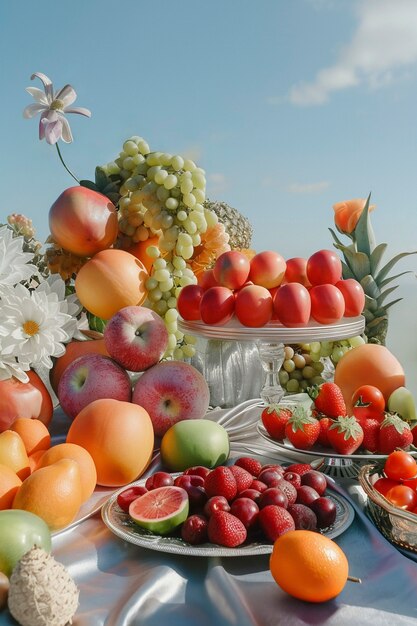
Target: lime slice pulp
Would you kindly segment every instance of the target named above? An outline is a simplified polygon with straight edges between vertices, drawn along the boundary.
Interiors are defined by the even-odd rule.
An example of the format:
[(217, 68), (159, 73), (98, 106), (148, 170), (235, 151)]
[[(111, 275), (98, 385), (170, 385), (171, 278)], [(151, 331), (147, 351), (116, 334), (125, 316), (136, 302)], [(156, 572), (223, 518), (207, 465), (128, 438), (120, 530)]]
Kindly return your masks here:
[(142, 528), (159, 535), (164, 535), (168, 534), (182, 523), (184, 522), (188, 515), (189, 509), (188, 493), (184, 489), (174, 486), (167, 486), (154, 489), (144, 494), (132, 502), (129, 507), (129, 515), (135, 523)]

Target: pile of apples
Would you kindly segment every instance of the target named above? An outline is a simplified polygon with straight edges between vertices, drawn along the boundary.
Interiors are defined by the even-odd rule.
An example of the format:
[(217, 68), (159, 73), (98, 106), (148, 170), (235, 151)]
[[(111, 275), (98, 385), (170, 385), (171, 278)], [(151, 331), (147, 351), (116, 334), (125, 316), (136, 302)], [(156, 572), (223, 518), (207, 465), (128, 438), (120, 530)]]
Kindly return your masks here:
[(322, 324), (333, 324), (345, 317), (356, 317), (362, 313), (366, 301), (362, 286), (355, 279), (342, 279), (342, 265), (339, 256), (331, 250), (319, 250), (306, 259), (297, 257), (286, 260), (278, 253), (273, 251), (261, 251), (251, 259), (239, 251), (233, 250), (224, 253), (218, 257), (213, 268), (202, 273), (198, 285), (188, 285), (181, 290), (177, 304), (180, 315), (187, 321), (201, 321), (210, 325), (224, 325), (234, 316), (242, 325), (250, 327), (262, 327), (273, 319), (288, 327), (306, 326), (311, 319)]
[[(190, 364), (180, 361), (160, 361), (168, 345), (168, 332), (161, 317), (146, 307), (133, 305), (122, 308), (109, 319), (104, 331), (104, 342), (105, 354), (91, 352), (78, 357), (69, 363), (55, 382), (57, 386), (57, 394), (61, 407), (70, 418), (74, 418), (87, 405), (97, 399), (108, 398), (138, 404), (148, 412), (151, 418), (156, 436), (162, 437), (171, 425), (183, 419), (203, 418), (208, 410), (209, 402), (209, 389), (206, 381), (199, 371)], [(138, 379), (132, 383), (131, 372), (139, 373)], [(80, 342), (80, 348), (84, 342)]]

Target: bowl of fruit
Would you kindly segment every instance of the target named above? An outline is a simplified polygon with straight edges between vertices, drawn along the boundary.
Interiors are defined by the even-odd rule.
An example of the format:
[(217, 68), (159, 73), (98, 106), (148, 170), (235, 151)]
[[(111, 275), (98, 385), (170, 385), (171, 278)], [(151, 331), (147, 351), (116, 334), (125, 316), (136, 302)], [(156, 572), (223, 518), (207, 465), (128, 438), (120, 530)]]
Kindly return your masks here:
[(394, 544), (411, 551), (417, 553), (417, 461), (409, 452), (402, 450), (395, 450), (382, 462), (366, 465), (361, 468), (359, 475), (359, 482), (367, 497), (367, 511), (369, 516), (385, 537)]

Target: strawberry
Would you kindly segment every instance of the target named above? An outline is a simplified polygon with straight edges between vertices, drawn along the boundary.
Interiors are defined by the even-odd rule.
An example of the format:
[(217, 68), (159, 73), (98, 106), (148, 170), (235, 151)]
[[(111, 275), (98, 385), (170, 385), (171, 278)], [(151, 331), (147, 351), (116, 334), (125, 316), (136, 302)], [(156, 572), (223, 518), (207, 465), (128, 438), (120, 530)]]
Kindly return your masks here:
[(325, 447), (329, 447), (330, 443), (328, 437), (328, 430), (333, 421), (330, 417), (319, 417), (320, 430), (319, 435), (317, 441), (320, 444)]
[(346, 416), (347, 412), (345, 403), (342, 392), (339, 386), (331, 382), (326, 382), (318, 386), (313, 386), (307, 390), (310, 396), (313, 400), (316, 408), (319, 412), (329, 417), (336, 418), (340, 416)]
[(383, 454), (389, 454), (397, 448), (406, 449), (413, 441), (413, 436), (409, 424), (403, 420), (395, 413), (387, 413), (386, 416), (380, 426), (378, 451)]
[(237, 494), (237, 485), (235, 477), (230, 468), (225, 466), (219, 466), (210, 471), (205, 480), (205, 490), (208, 498), (217, 495), (223, 496), (230, 502)]
[(295, 523), (290, 513), (283, 507), (271, 504), (266, 506), (259, 511), (258, 521), (261, 529), (269, 541), (274, 542), (279, 537), (288, 531), (295, 530)]
[(241, 457), (235, 460), (235, 465), (243, 468), (249, 472), (252, 476), (257, 477), (261, 471), (262, 465), (258, 460), (251, 457)]
[(216, 511), (209, 517), (208, 528), (208, 537), (210, 542), (220, 545), (232, 548), (241, 545), (246, 539), (247, 535), (247, 531), (240, 519), (228, 512), (224, 511)]
[(288, 466), (285, 469), (286, 472), (292, 472), (297, 474), (301, 476), (306, 473), (312, 470), (312, 466), (310, 464), (302, 463), (296, 463)]
[(281, 406), (278, 404), (271, 404), (262, 410), (261, 419), (263, 424), (268, 433), (272, 438), (280, 441), (284, 439), (285, 435), (285, 427), (288, 420), (292, 416), (292, 411), (287, 407)]
[(362, 427), (353, 416), (340, 416), (330, 425), (328, 432), (328, 438), (331, 446), (337, 453), (345, 455), (354, 453), (359, 448), (362, 443), (364, 435)]
[(319, 421), (315, 418), (307, 413), (303, 407), (297, 407), (288, 421), (285, 428), (285, 435), (295, 448), (304, 449), (310, 449), (317, 440), (320, 430)]
[(378, 418), (366, 418), (368, 419), (357, 420), (361, 426), (364, 434), (363, 440), (361, 446), (364, 449), (374, 454), (378, 450), (379, 444), (379, 434), (381, 423)]
[(233, 465), (228, 467), (234, 476), (236, 481), (237, 489), (238, 494), (245, 489), (249, 488), (253, 481), (253, 476), (245, 469), (237, 465)]

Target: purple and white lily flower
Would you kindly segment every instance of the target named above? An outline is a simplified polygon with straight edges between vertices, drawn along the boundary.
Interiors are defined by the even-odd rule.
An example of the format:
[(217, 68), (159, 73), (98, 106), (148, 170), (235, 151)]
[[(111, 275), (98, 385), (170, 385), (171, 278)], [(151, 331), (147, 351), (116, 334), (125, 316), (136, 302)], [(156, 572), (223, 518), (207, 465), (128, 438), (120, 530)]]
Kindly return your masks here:
[(69, 123), (65, 116), (68, 113), (73, 113), (91, 117), (91, 113), (88, 109), (80, 107), (70, 107), (76, 99), (77, 95), (72, 86), (68, 84), (55, 93), (52, 82), (47, 76), (42, 73), (33, 73), (31, 79), (39, 78), (43, 84), (44, 88), (44, 93), (41, 89), (29, 87), (25, 90), (35, 99), (35, 103), (30, 104), (24, 110), (22, 115), (26, 118), (31, 118), (40, 113), (41, 115), (39, 125), (39, 140), (45, 139), (48, 144), (54, 145), (60, 138), (66, 143), (71, 143), (73, 139)]

